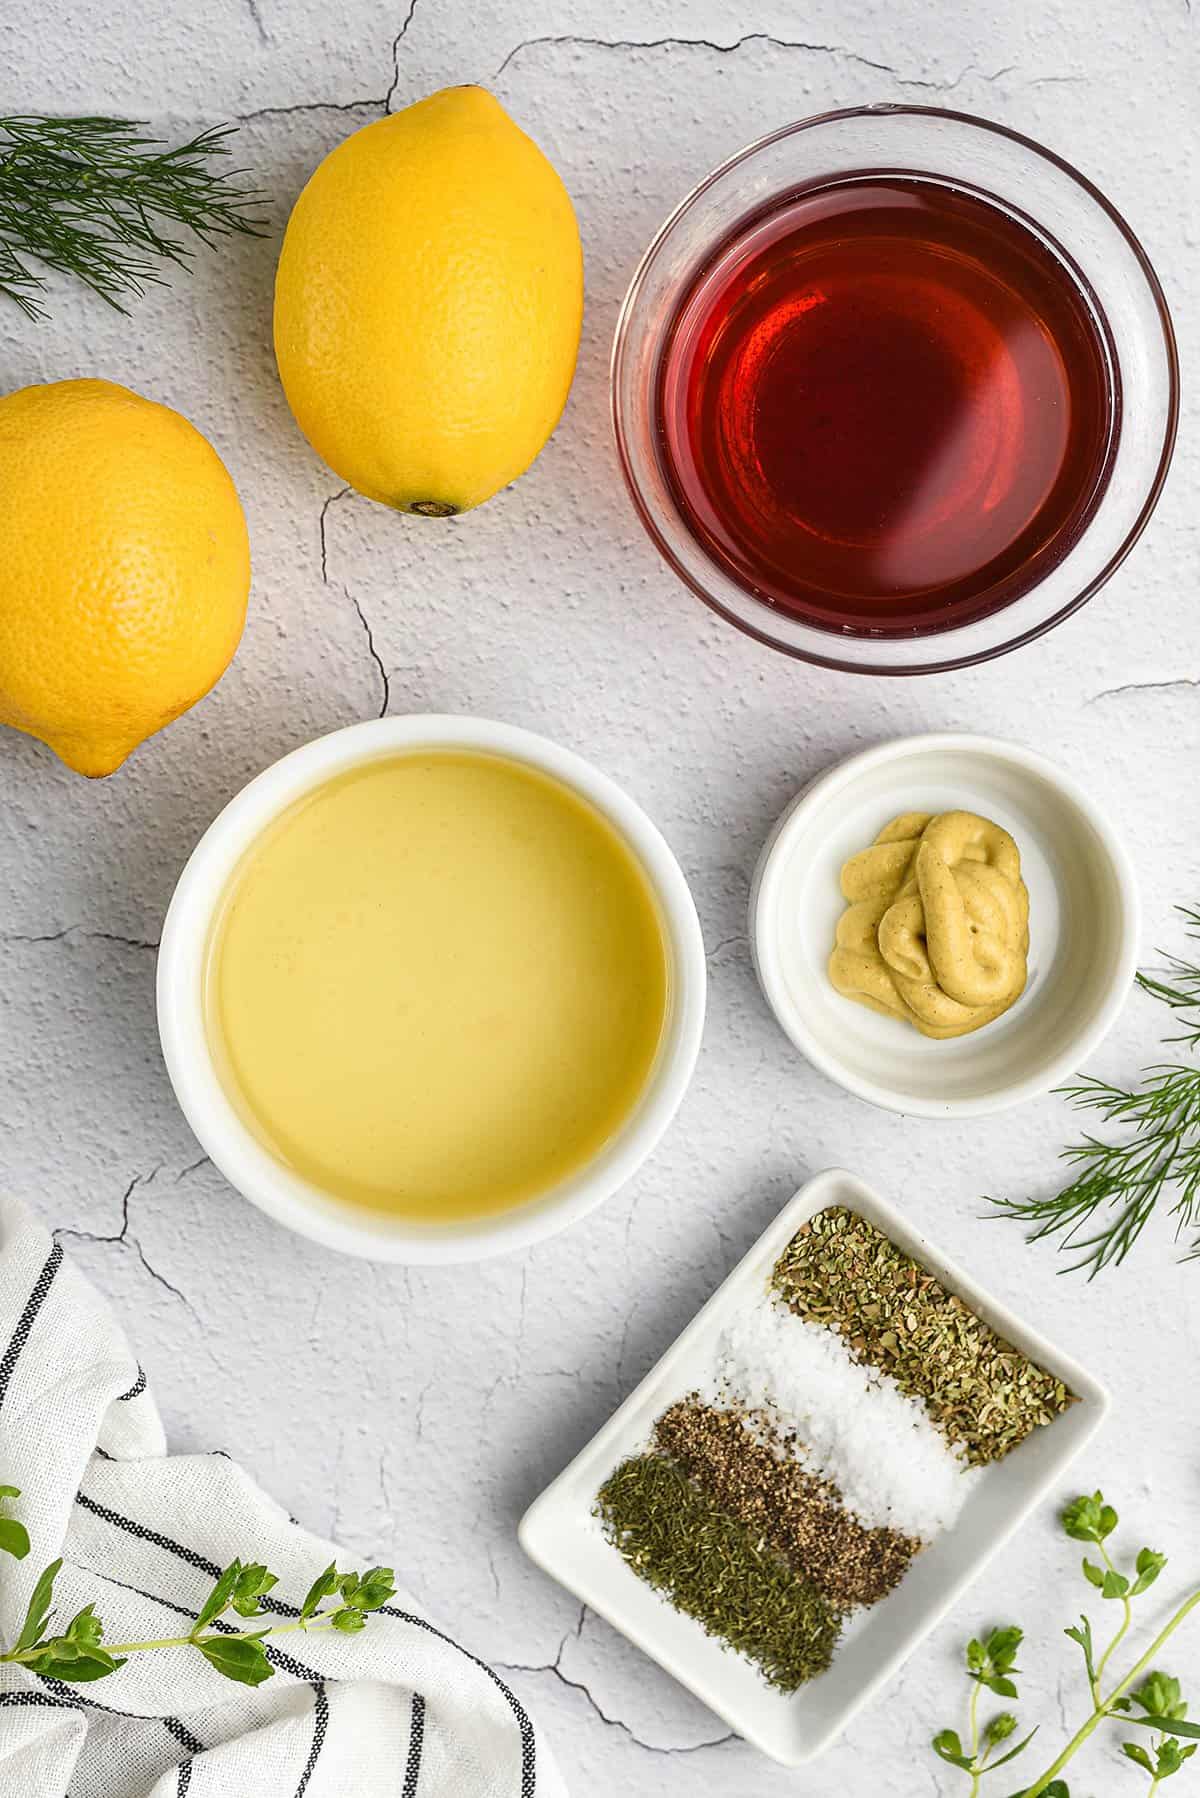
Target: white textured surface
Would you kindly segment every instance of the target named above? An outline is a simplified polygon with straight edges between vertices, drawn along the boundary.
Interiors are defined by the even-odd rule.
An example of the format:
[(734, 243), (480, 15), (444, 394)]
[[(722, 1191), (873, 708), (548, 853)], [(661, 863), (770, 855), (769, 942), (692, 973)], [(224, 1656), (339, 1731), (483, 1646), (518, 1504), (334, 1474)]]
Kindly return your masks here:
[[(1031, 740), (1106, 794), (1145, 876), (1146, 950), (1171, 936), (1170, 904), (1200, 895), (1196, 786), (1200, 733), (1195, 430), (1185, 427), (1171, 484), (1145, 541), (1103, 595), (1044, 642), (979, 670), (906, 685), (805, 670), (734, 635), (674, 584), (640, 534), (618, 481), (606, 419), (606, 352), (621, 291), (643, 242), (693, 179), (752, 135), (810, 111), (886, 97), (952, 104), (1015, 124), (1065, 153), (1100, 183), (1140, 230), (1174, 302), (1186, 367), (1196, 365), (1197, 21), (1185, 0), (973, 7), (908, 0), (574, 5), (201, 0), (186, 8), (117, 0), (102, 9), (50, 0), (0, 18), (1, 109), (122, 110), (177, 132), (240, 116), (242, 158), (275, 197), (275, 228), (317, 157), (353, 127), (450, 81), (486, 81), (560, 166), (582, 218), (590, 297), (580, 369), (564, 424), (531, 475), (477, 514), (441, 527), (402, 520), (342, 491), (292, 427), (271, 365), (268, 313), (276, 239), (228, 246), (121, 319), (64, 287), (45, 326), (0, 308), (3, 386), (87, 372), (116, 378), (180, 408), (214, 439), (243, 491), (256, 561), (251, 623), (238, 660), (215, 694), (103, 785), (86, 784), (15, 733), (0, 739), (0, 1077), (4, 1089), (0, 1176), (41, 1208), (123, 1310), (179, 1447), (223, 1445), (307, 1522), (363, 1552), (386, 1551), (424, 1602), (499, 1663), (541, 1708), (580, 1795), (907, 1798), (939, 1789), (927, 1736), (958, 1716), (958, 1644), (970, 1625), (1013, 1616), (1031, 1633), (1025, 1711), (1056, 1733), (1058, 1675), (1076, 1712), (1080, 1685), (1059, 1632), (1082, 1598), (1073, 1554), (1044, 1519), (1001, 1557), (959, 1619), (939, 1632), (842, 1746), (812, 1772), (788, 1775), (756, 1758), (639, 1656), (521, 1561), (513, 1523), (526, 1502), (583, 1442), (807, 1173), (835, 1161), (859, 1169), (1008, 1300), (1113, 1383), (1115, 1418), (1080, 1477), (1107, 1486), (1136, 1536), (1175, 1552), (1168, 1580), (1193, 1576), (1200, 1268), (1176, 1268), (1162, 1227), (1125, 1268), (1092, 1287), (1065, 1280), (1010, 1227), (977, 1222), (979, 1193), (1047, 1185), (1069, 1121), (1058, 1099), (962, 1126), (907, 1123), (843, 1096), (800, 1063), (758, 998), (742, 932), (747, 878), (768, 825), (800, 782), (848, 749), (911, 729), (970, 727)], [(160, 1068), (153, 1021), (153, 944), (172, 881), (203, 825), (250, 774), (315, 733), (378, 711), (478, 709), (554, 734), (608, 767), (662, 824), (692, 878), (711, 954), (711, 1017), (697, 1078), (669, 1140), (634, 1187), (577, 1230), (521, 1258), (446, 1272), (373, 1269), (320, 1253), (266, 1223), (201, 1163)], [(1160, 1014), (1134, 998), (1095, 1067), (1126, 1075), (1153, 1051)], [(1082, 1791), (1134, 1790), (1138, 1776), (1095, 1748)], [(1200, 1674), (1196, 1632), (1171, 1658), (1178, 1673)]]

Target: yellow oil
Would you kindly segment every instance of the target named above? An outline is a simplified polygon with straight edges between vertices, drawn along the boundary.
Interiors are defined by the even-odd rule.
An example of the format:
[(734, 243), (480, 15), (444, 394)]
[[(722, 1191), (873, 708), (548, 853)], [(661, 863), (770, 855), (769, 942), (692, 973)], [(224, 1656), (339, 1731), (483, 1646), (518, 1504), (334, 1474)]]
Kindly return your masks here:
[(379, 759), (337, 777), (287, 809), (246, 852), (219, 907), (206, 957), (205, 1006), (210, 1043), (228, 1095), (259, 1140), (296, 1173), (344, 1202), (428, 1222), (468, 1219), (526, 1204), (587, 1163), (616, 1132), (638, 1102), (657, 1055), (668, 1007), (668, 959), (656, 903), (639, 864), (608, 821), (559, 782), (501, 756), (434, 750)]

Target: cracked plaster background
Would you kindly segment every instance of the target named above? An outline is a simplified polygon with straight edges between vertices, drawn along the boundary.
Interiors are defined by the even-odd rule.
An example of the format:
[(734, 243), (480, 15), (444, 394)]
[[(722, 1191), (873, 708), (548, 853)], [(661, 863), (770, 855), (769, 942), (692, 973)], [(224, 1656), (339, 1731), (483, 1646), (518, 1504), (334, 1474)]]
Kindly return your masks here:
[[(101, 373), (177, 406), (212, 438), (237, 480), (251, 524), (255, 572), (249, 631), (217, 692), (102, 786), (79, 781), (30, 739), (0, 734), (0, 1177), (39, 1208), (123, 1314), (179, 1449), (225, 1447), (309, 1525), (394, 1561), (415, 1596), (511, 1676), (540, 1711), (579, 1795), (912, 1798), (938, 1790), (927, 1735), (958, 1715), (957, 1645), (969, 1625), (1012, 1615), (1031, 1633), (1025, 1712), (1054, 1725), (1077, 1685), (1059, 1630), (1076, 1606), (1070, 1554), (1043, 1517), (1027, 1528), (840, 1746), (812, 1770), (790, 1775), (758, 1758), (612, 1632), (524, 1563), (513, 1536), (516, 1516), (634, 1384), (802, 1178), (829, 1163), (849, 1163), (1114, 1386), (1116, 1416), (1079, 1475), (1111, 1487), (1131, 1526), (1195, 1568), (1200, 1270), (1177, 1268), (1163, 1229), (1099, 1286), (1056, 1280), (1053, 1258), (978, 1220), (978, 1194), (1046, 1186), (1070, 1121), (1054, 1097), (998, 1119), (936, 1128), (870, 1111), (799, 1061), (765, 1011), (748, 962), (742, 917), (749, 875), (764, 832), (795, 788), (834, 757), (899, 732), (962, 726), (1032, 740), (1107, 797), (1143, 872), (1147, 950), (1172, 938), (1171, 903), (1200, 895), (1196, 786), (1200, 731), (1194, 412), (1186, 419), (1173, 477), (1145, 541), (1103, 595), (1050, 637), (1013, 657), (950, 678), (888, 683), (807, 670), (735, 636), (675, 585), (640, 533), (618, 480), (606, 415), (606, 354), (619, 298), (641, 247), (699, 175), (754, 135), (812, 110), (888, 98), (952, 104), (1006, 121), (1065, 153), (1105, 188), (1142, 234), (1173, 301), (1186, 370), (1196, 365), (1197, 28), (1185, 0), (850, 4), (503, 4), (197, 0), (186, 8), (114, 0), (104, 9), (50, 1), (0, 15), (1, 109), (120, 111), (178, 135), (231, 116), (244, 126), (238, 157), (274, 198), (268, 239), (227, 245), (121, 318), (64, 286), (47, 325), (0, 311), (2, 384)], [(638, 1180), (584, 1225), (528, 1254), (471, 1269), (405, 1271), (349, 1263), (286, 1235), (237, 1198), (203, 1160), (174, 1104), (159, 1058), (153, 1016), (154, 942), (174, 879), (201, 829), (250, 775), (309, 736), (385, 709), (475, 709), (545, 731), (594, 757), (646, 803), (691, 877), (711, 954), (710, 1018), (697, 1076), (670, 1138)], [(340, 487), (292, 426), (271, 365), (268, 313), (278, 235), (297, 189), (320, 156), (350, 130), (443, 84), (487, 82), (564, 173), (583, 225), (589, 301), (579, 371), (563, 426), (530, 475), (478, 513), (446, 525), (397, 519)], [(1123, 1078), (1154, 1053), (1160, 1015), (1134, 997), (1094, 1067)], [(1137, 1781), (1098, 1751), (1080, 1788), (1105, 1797)], [(1175, 1670), (1200, 1675), (1194, 1633)]]

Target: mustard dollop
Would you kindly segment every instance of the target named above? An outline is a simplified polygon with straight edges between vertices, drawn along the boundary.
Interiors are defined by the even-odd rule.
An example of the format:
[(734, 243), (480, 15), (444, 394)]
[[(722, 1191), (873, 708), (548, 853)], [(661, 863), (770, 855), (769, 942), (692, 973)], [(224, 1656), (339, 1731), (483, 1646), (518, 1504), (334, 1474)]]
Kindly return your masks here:
[(997, 1019), (1017, 1001), (1026, 986), (1029, 901), (1013, 836), (993, 822), (965, 810), (935, 814), (910, 812), (893, 819), (867, 848), (850, 858), (841, 870), (840, 885), (848, 906), (839, 921), (828, 973), (835, 988), (848, 998), (909, 1023), (929, 1038), (953, 1038), (978, 1029)]

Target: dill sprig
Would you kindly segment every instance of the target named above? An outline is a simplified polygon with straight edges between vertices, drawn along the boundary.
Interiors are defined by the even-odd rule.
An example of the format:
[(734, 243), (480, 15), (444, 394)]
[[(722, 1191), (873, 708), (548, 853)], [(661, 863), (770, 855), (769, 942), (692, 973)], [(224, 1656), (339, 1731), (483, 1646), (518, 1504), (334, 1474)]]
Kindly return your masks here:
[[(1167, 1194), (1177, 1240), (1189, 1230), (1196, 1233), (1184, 1260), (1200, 1259), (1200, 1066), (1166, 1062), (1143, 1069), (1138, 1084), (1129, 1090), (1088, 1075), (1059, 1090), (1076, 1108), (1093, 1111), (1120, 1133), (1114, 1140), (1090, 1135), (1061, 1152), (1063, 1159), (1079, 1168), (1074, 1178), (1049, 1197), (989, 1200), (1002, 1214), (1033, 1224), (1027, 1241), (1058, 1237), (1060, 1249), (1076, 1255), (1063, 1272), (1087, 1268), (1090, 1279), (1107, 1266), (1122, 1262)], [(1176, 1013), (1183, 1027), (1167, 1040), (1200, 1049), (1200, 966), (1172, 954), (1154, 973), (1138, 973), (1138, 986)], [(1200, 940), (1200, 907), (1178, 907), (1191, 938)]]
[(209, 128), (175, 149), (145, 135), (142, 123), (104, 117), (56, 118), (32, 115), (0, 117), (0, 290), (31, 318), (44, 317), (45, 278), (29, 261), (75, 276), (118, 311), (125, 311), (121, 296), (143, 293), (146, 284), (163, 280), (154, 259), (186, 266), (193, 247), (168, 231), (178, 225), (207, 244), (227, 234), (259, 235), (264, 222), (258, 211), (265, 197), (242, 183), (242, 171), (220, 166), (229, 153), (230, 126)]
[[(1162, 955), (1162, 965), (1156, 974), (1138, 973), (1137, 982), (1142, 989), (1178, 1013), (1196, 1013), (1193, 1017), (1182, 1016), (1183, 1027), (1178, 1035), (1166, 1040), (1185, 1043), (1194, 1048), (1200, 1047), (1200, 968), (1179, 957), (1158, 952)], [(1189, 937), (1200, 941), (1200, 907), (1181, 906), (1176, 908), (1185, 921)]]

